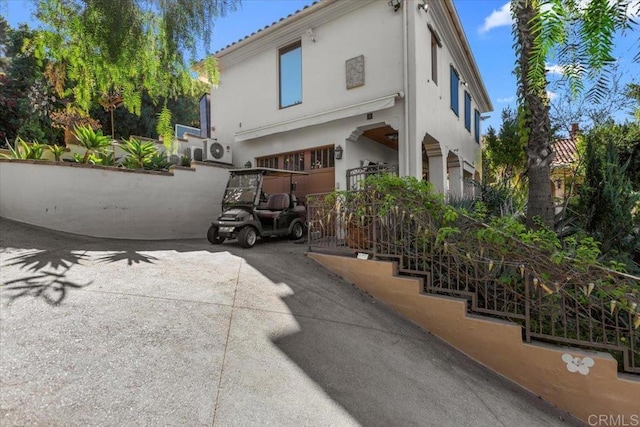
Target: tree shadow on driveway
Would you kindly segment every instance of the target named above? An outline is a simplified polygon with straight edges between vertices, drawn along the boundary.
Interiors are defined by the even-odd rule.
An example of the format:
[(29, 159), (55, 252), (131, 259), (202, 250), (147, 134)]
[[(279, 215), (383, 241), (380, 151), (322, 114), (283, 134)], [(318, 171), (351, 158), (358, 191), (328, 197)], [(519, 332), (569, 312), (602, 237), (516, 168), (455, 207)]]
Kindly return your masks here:
[[(0, 285), (3, 300), (9, 304), (22, 297), (30, 296), (38, 298), (53, 306), (60, 305), (71, 290), (76, 290), (89, 286), (94, 282), (69, 278), (70, 272), (79, 266), (125, 262), (129, 266), (140, 264), (154, 264), (158, 258), (142, 252), (152, 250), (188, 250), (193, 244), (188, 241), (176, 241), (142, 242), (92, 238), (53, 231), (0, 218), (0, 265), (4, 271)], [(5, 280), (10, 270), (14, 271), (9, 280)]]

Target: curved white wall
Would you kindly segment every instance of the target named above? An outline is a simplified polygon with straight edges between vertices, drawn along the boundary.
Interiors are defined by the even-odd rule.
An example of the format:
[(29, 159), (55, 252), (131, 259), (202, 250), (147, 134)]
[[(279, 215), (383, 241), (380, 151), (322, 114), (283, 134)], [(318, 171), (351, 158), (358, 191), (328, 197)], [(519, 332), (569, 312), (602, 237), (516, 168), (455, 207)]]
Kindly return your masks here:
[(35, 161), (30, 162), (0, 159), (0, 216), (17, 221), (61, 231), (90, 236), (127, 239), (153, 239), (204, 238), (211, 222), (220, 212), (220, 204), (228, 175), (228, 169), (220, 166), (197, 163), (193, 169), (174, 169), (171, 173), (143, 172), (75, 164)]

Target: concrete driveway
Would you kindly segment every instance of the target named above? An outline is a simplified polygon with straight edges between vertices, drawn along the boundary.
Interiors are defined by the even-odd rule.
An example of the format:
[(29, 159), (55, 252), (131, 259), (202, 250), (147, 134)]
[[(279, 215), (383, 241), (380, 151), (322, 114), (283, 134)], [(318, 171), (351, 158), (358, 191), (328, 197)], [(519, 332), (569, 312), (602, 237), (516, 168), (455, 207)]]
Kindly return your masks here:
[(322, 425), (527, 426), (573, 424), (577, 421), (492, 373), (304, 257), (305, 245), (282, 241), (263, 243), (244, 251), (233, 242), (214, 247), (203, 240), (147, 242), (103, 240), (56, 233), (0, 219), (1, 272), (0, 353), (0, 425), (183, 425)]

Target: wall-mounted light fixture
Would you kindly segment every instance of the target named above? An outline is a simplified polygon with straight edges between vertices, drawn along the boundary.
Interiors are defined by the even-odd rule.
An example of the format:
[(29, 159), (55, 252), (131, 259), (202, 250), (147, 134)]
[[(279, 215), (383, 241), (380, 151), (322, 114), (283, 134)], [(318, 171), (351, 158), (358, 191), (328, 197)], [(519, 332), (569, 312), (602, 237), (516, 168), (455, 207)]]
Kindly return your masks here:
[(339, 145), (337, 146), (336, 146), (334, 150), (335, 154), (335, 159), (338, 160), (342, 159), (343, 153), (343, 148)]
[(388, 3), (388, 5), (394, 9), (394, 12), (397, 12), (401, 6), (401, 0), (389, 0)]
[(246, 168), (251, 168), (252, 166), (252, 165), (251, 161), (247, 161), (244, 166)]
[(421, 9), (425, 12), (427, 12), (429, 7), (429, 6), (426, 2), (426, 0), (425, 1), (418, 3), (417, 7), (419, 11)]
[(467, 87), (468, 85), (466, 81), (464, 81), (460, 80), (460, 84), (463, 86)]

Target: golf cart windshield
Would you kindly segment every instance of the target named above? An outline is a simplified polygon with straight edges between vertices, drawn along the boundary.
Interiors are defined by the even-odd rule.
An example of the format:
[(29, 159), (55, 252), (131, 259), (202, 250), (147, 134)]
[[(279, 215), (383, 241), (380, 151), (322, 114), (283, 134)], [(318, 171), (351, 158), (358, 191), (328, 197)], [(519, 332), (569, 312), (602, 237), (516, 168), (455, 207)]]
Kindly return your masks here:
[(261, 173), (255, 173), (253, 174), (232, 174), (229, 179), (223, 200), (223, 205), (226, 206), (241, 205), (248, 206), (253, 206), (257, 193), (259, 189), (262, 177)]

